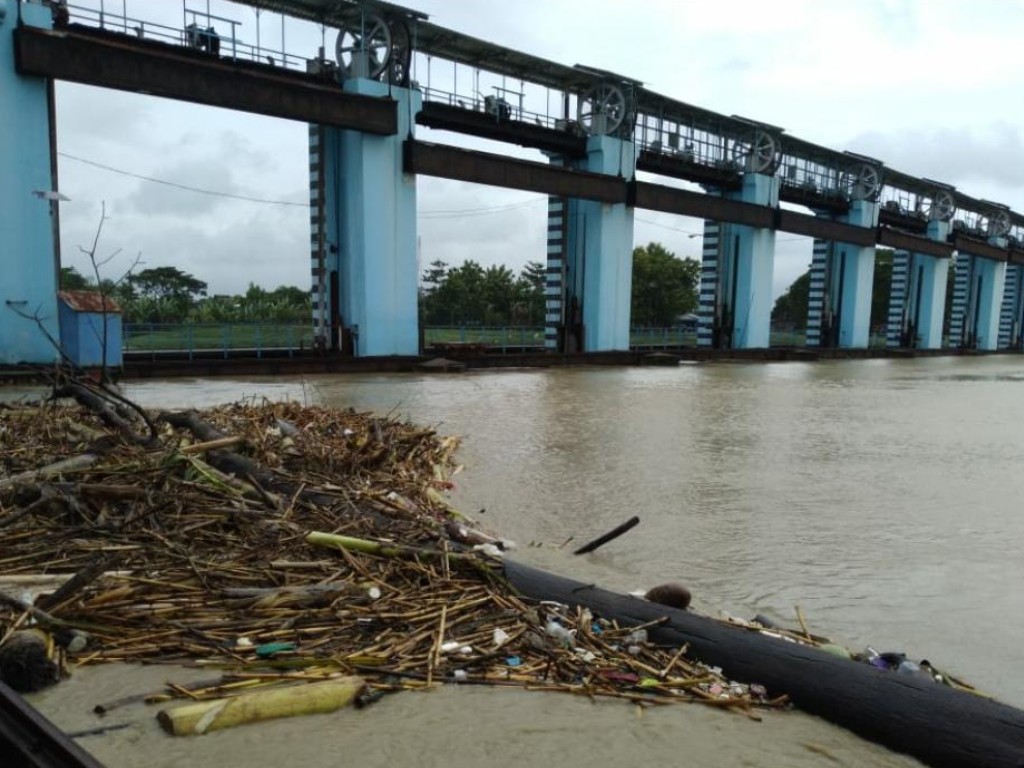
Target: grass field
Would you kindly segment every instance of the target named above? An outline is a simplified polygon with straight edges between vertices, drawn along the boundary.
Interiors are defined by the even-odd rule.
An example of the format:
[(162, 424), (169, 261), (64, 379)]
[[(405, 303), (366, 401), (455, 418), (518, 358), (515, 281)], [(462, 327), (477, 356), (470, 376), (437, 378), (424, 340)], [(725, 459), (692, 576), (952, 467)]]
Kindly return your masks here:
[[(284, 325), (274, 324), (200, 324), (166, 325), (146, 324), (142, 325), (126, 325), (124, 331), (124, 350), (131, 352), (164, 351), (199, 351), (244, 349), (261, 350), (297, 350), (314, 348), (313, 326), (305, 324)], [(424, 342), (427, 347), (437, 344), (481, 344), (493, 347), (544, 347), (544, 328), (538, 326), (504, 327), (463, 326), (459, 327), (428, 327), (424, 329)], [(633, 348), (659, 349), (697, 346), (696, 331), (674, 328), (632, 328), (629, 345)], [(801, 347), (806, 343), (803, 331), (771, 333), (772, 347)], [(885, 346), (885, 336), (872, 335), (870, 347)]]
[(290, 349), (311, 348), (313, 344), (313, 330), (311, 325), (243, 324), (212, 325), (195, 324), (191, 325), (127, 325), (124, 332), (124, 350), (129, 351), (209, 350), (230, 349)]

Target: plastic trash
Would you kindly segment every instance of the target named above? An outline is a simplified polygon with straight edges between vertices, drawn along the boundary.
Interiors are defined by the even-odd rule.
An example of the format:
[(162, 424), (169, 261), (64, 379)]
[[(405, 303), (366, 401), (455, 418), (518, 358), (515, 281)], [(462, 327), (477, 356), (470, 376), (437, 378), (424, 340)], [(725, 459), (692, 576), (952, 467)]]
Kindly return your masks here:
[(493, 634), (493, 643), (496, 649), (505, 644), (510, 638), (509, 634), (506, 631), (499, 627), (494, 629)]
[(547, 623), (545, 630), (546, 635), (562, 647), (571, 648), (575, 646), (575, 640), (570, 631), (556, 621), (552, 620)]
[(273, 642), (258, 646), (255, 651), (257, 656), (263, 658), (268, 658), (276, 655), (280, 653), (295, 651), (297, 647), (295, 643), (289, 642)]
[(640, 629), (632, 632), (625, 638), (624, 642), (628, 644), (637, 644), (646, 643), (648, 640), (648, 634), (646, 629)]
[(452, 673), (452, 677), (456, 682), (468, 680), (468, 674), (466, 670), (462, 669), (455, 669)]
[(512, 667), (516, 667), (520, 666), (522, 662), (520, 657), (516, 656), (510, 656), (505, 659), (505, 665)]
[(911, 675), (921, 675), (921, 669), (919, 665), (909, 660), (903, 660), (898, 666), (896, 670), (898, 674)]

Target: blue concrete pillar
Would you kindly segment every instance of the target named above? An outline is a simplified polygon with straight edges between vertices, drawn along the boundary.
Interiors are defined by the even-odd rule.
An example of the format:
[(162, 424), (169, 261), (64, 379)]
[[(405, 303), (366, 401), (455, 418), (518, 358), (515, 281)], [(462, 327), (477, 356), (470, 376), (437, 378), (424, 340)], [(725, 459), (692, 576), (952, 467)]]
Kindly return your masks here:
[(318, 125), (310, 137), (311, 198), (316, 203), (311, 210), (315, 326), (325, 335), (339, 328), (341, 337), (350, 338), (353, 351), (357, 356), (414, 355), (419, 353), (418, 310), (418, 280), (415, 177), (403, 172), (402, 145), (413, 132), (415, 116), (422, 107), (421, 93), (366, 79), (351, 79), (343, 84), (347, 91), (398, 101), (398, 132), (392, 136), (380, 136)]
[[(548, 295), (549, 317), (553, 319), (557, 313), (564, 327), (563, 351), (598, 351), (629, 350), (632, 272), (633, 228), (633, 209), (624, 204), (611, 204), (579, 199), (570, 199), (552, 203), (554, 210), (549, 206), (549, 288), (554, 287), (550, 277), (557, 271), (561, 298)], [(588, 138), (586, 158), (571, 163), (577, 169), (631, 179), (635, 171), (635, 144), (615, 137), (598, 135)]]
[[(874, 246), (860, 246), (849, 243), (815, 240), (811, 279), (812, 289), (809, 296), (807, 345), (814, 346), (849, 348), (866, 348), (869, 343), (875, 252)], [(878, 223), (878, 204), (870, 200), (853, 200), (847, 213), (838, 219), (845, 223), (874, 230)]]
[(1024, 266), (1017, 264), (1007, 264), (1003, 299), (1000, 317), (998, 348), (1020, 350), (1022, 346), (1022, 325), (1024, 325), (1024, 272)]
[[(1000, 313), (1006, 276), (1006, 263), (987, 259), (966, 253), (958, 253), (955, 262), (956, 271), (950, 333), (950, 346), (983, 350), (996, 350), (998, 342)], [(1002, 238), (993, 238), (991, 242), (998, 244), (1006, 243)]]
[[(924, 254), (905, 251), (896, 251), (894, 257), (887, 329), (887, 346), (926, 349), (938, 349), (942, 347), (945, 300), (950, 265), (947, 259)], [(928, 223), (927, 234), (930, 239), (945, 243), (951, 228), (948, 221), (933, 220)]]
[[(767, 348), (770, 344), (770, 317), (773, 304), (772, 292), (775, 234), (774, 230), (722, 222), (714, 223), (706, 222), (700, 294), (698, 345), (744, 349), (749, 348)], [(745, 173), (740, 190), (725, 192), (723, 196), (749, 203), (774, 207), (778, 205), (779, 183), (778, 177), (756, 173)], [(718, 190), (708, 189), (710, 195)]]
[(52, 85), (44, 78), (19, 76), (14, 69), (13, 32), (18, 22), (19, 10), (24, 24), (46, 28), (52, 27), (50, 7), (33, 4), (20, 4), (14, 0), (0, 0), (0, 167), (0, 308), (0, 364), (33, 363), (52, 363), (59, 355), (35, 321), (18, 316), (24, 314), (39, 318), (46, 331), (55, 339), (59, 338), (57, 291), (58, 256), (55, 251), (57, 202), (39, 196), (56, 190), (51, 148)]

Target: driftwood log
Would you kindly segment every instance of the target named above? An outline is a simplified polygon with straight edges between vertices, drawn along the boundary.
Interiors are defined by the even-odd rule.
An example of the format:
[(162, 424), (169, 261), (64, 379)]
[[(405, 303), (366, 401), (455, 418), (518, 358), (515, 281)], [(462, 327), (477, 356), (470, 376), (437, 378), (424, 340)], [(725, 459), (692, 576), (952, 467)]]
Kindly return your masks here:
[(688, 643), (693, 656), (708, 664), (721, 667), (727, 676), (740, 682), (764, 684), (770, 695), (786, 694), (797, 707), (898, 752), (909, 754), (929, 765), (946, 768), (1020, 768), (1024, 765), (1024, 711), (982, 696), (948, 687), (930, 680), (878, 669), (807, 646), (771, 637), (740, 627), (609, 591), (514, 562), (506, 562), (505, 575), (511, 585), (527, 597), (586, 607), (602, 617), (624, 624), (642, 624), (665, 616), (668, 620), (647, 630), (653, 642), (676, 646)]

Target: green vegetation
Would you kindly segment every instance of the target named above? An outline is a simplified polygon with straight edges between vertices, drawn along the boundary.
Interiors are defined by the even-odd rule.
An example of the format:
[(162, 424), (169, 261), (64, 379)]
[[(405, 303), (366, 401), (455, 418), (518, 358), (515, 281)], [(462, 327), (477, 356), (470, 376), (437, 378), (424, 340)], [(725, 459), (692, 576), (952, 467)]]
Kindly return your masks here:
[[(162, 266), (128, 273), (117, 281), (101, 279), (98, 284), (72, 267), (61, 268), (61, 288), (102, 290), (120, 305), (126, 329), (125, 348), (135, 351), (287, 347), (294, 348), (313, 346), (310, 292), (288, 285), (269, 291), (251, 283), (244, 294), (207, 296), (207, 283), (175, 267)], [(504, 265), (484, 268), (472, 259), (455, 268), (442, 261), (433, 261), (421, 277), (420, 308), (426, 343), (478, 343), (499, 346), (540, 346), (544, 341), (546, 264), (532, 260), (517, 274)], [(700, 265), (695, 259), (680, 259), (656, 242), (635, 249), (632, 301), (635, 345), (670, 345), (693, 342), (675, 327), (679, 316), (696, 309)]]
[[(293, 286), (282, 286), (270, 292), (251, 283), (245, 294), (230, 296), (217, 295), (208, 297), (206, 283), (174, 267), (158, 267), (129, 274), (116, 284), (108, 280), (101, 280), (98, 289), (110, 296), (120, 305), (125, 324), (164, 324), (203, 323), (232, 324), (262, 322), (285, 323), (307, 323), (312, 316), (309, 292)], [(77, 272), (74, 267), (63, 267), (60, 278), (62, 289), (97, 289), (97, 285)]]
[[(806, 328), (808, 310), (810, 277), (810, 268), (792, 283), (784, 294), (777, 299), (772, 312), (772, 322), (774, 327), (802, 330)], [(873, 282), (870, 327), (873, 329), (884, 328), (887, 320), (894, 250), (881, 248), (876, 250)]]
[(697, 293), (700, 274), (700, 263), (692, 258), (680, 259), (660, 244), (652, 242), (645, 246), (635, 248), (633, 254), (633, 271), (631, 317), (633, 326), (668, 327), (675, 325), (679, 316), (696, 310), (698, 300)]

